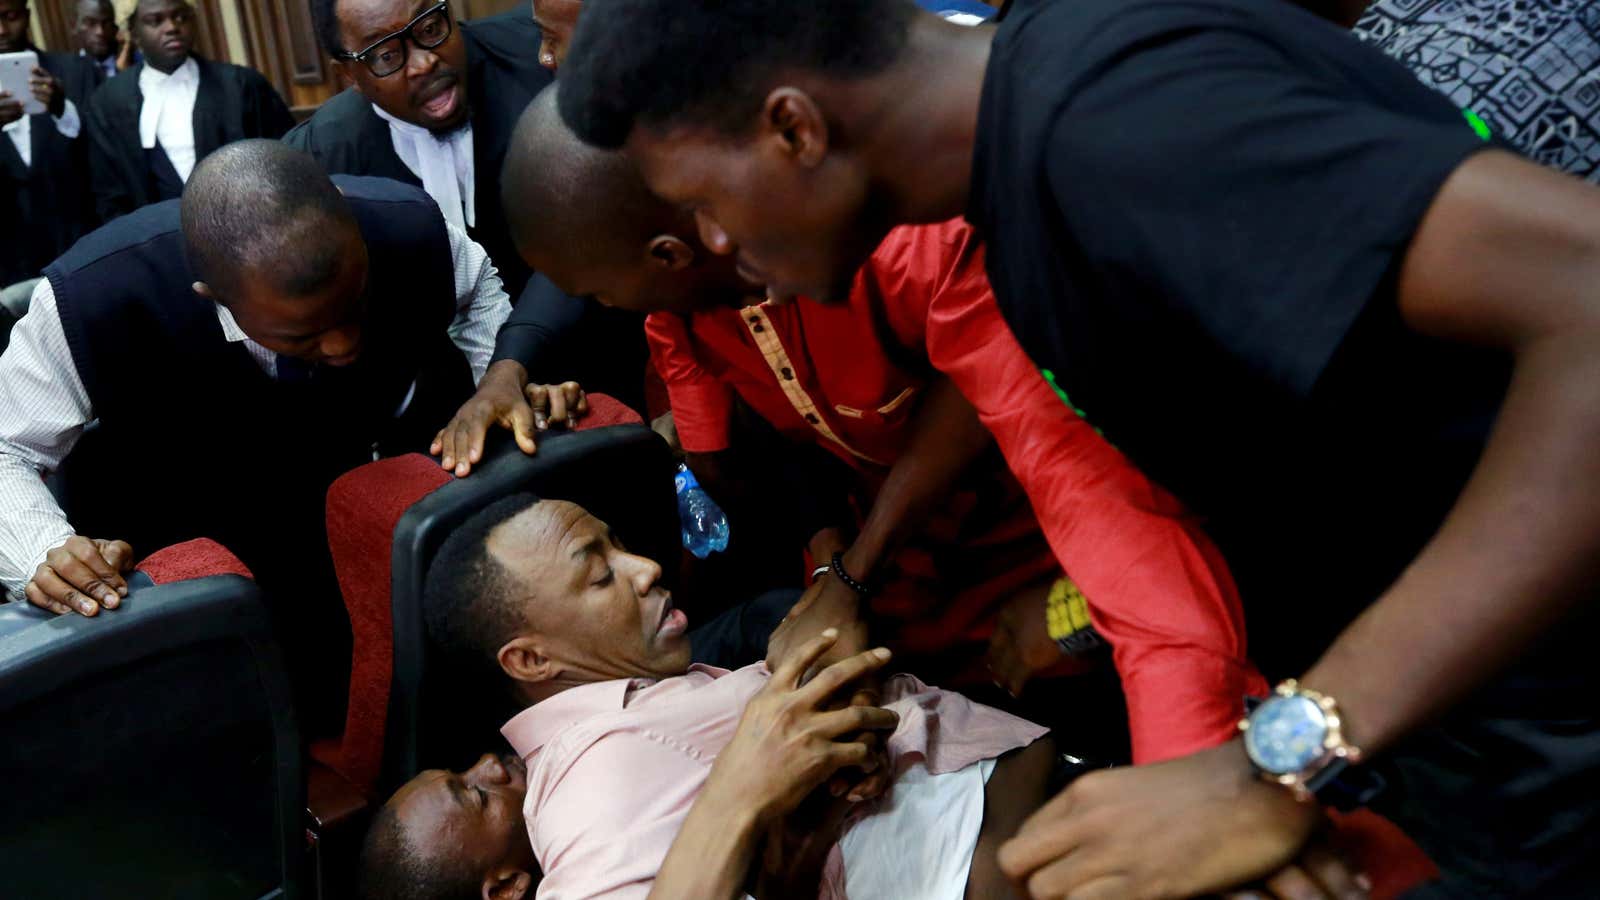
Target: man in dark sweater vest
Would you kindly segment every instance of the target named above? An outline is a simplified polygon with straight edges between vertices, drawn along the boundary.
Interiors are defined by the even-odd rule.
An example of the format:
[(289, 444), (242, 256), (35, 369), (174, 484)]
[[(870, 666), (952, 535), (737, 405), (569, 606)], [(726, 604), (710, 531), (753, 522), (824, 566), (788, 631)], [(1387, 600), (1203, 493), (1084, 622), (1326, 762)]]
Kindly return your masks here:
[[(28, 38), (29, 3), (25, 0), (0, 0), (0, 53), (34, 51), (40, 63), (32, 72), (33, 97), (12, 97), (0, 92), (0, 125), (6, 139), (0, 139), (0, 208), (16, 211), (0, 218), (0, 287), (39, 276), (40, 270), (92, 227), (93, 207), (89, 190), (86, 142), (81, 136), (82, 120), (98, 81), (92, 64), (83, 57), (37, 50)], [(23, 102), (37, 99), (46, 109), (37, 115), (23, 115)]]
[[(199, 536), (215, 538), (240, 555), (275, 602), (291, 652), (310, 672), (344, 664), (338, 652), (348, 628), (333, 584), (324, 531), (323, 496), (334, 477), (379, 455), (423, 449), (440, 419), (471, 393), (510, 305), (482, 249), (446, 221), (422, 191), (387, 180), (326, 176), (309, 156), (264, 139), (230, 145), (200, 164), (179, 203), (158, 203), (99, 229), (50, 266), (0, 365), (0, 547), (0, 583), (43, 609), (91, 616), (118, 607), (133, 554)], [(59, 477), (54, 499), (38, 478), (54, 469)]]
[(145, 61), (98, 89), (86, 118), (97, 212), (103, 222), (153, 202), (179, 197), (193, 167), (209, 153), (233, 141), (259, 137), (280, 138), (294, 123), (282, 98), (261, 74), (249, 68), (202, 59), (192, 53), (195, 31), (193, 8), (184, 0), (139, 0), (129, 21), (129, 30)]
[[(519, 411), (518, 441), (528, 450), (533, 446), (532, 416), (521, 391), (528, 382), (581, 381), (588, 390), (607, 393), (642, 411), (646, 357), (641, 316), (609, 310), (568, 297), (525, 265), (510, 238), (498, 180), (519, 114), (552, 77), (536, 61), (541, 36), (526, 3), (503, 14), (464, 23), (455, 22), (446, 4), (430, 0), (314, 0), (312, 9), (319, 40), (352, 87), (329, 101), (285, 137), (286, 142), (315, 156), (330, 172), (381, 176), (421, 186), (490, 253), (516, 303), (475, 406), (491, 411), (472, 417), (465, 408), (442, 433), (452, 434), (470, 418), (509, 417), (512, 407)], [(485, 425), (475, 425), (480, 448)]]

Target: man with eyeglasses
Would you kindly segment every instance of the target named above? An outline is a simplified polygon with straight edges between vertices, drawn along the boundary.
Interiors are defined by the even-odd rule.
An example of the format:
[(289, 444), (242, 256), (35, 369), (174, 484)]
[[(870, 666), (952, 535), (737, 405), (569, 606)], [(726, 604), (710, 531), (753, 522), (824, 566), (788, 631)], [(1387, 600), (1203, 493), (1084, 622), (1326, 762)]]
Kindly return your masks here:
[[(330, 100), (286, 136), (285, 142), (316, 157), (330, 173), (380, 176), (420, 186), (437, 201), (446, 218), (481, 243), (502, 276), (507, 291), (523, 312), (561, 294), (525, 265), (511, 243), (497, 181), (516, 120), (533, 96), (552, 79), (536, 62), (540, 35), (526, 9), (465, 23), (454, 21), (447, 3), (434, 0), (313, 0), (312, 13), (318, 40), (353, 87)], [(529, 376), (554, 382), (590, 375), (553, 363), (530, 373), (530, 361), (541, 355), (533, 345), (546, 329), (513, 324), (504, 331), (486, 382), (519, 395)], [(585, 381), (587, 387), (627, 398), (627, 380), (636, 394), (644, 360), (642, 331), (636, 368), (622, 386), (610, 384), (602, 377)]]
[(248, 138), (279, 138), (294, 124), (287, 106), (263, 75), (249, 68), (203, 59), (192, 52), (195, 38), (195, 11), (185, 0), (139, 0), (129, 20), (130, 35), (145, 59), (122, 78), (112, 79), (96, 92), (85, 122), (90, 141), (90, 163), (98, 215), (105, 222), (151, 203), (177, 198), (196, 164), (219, 147)]

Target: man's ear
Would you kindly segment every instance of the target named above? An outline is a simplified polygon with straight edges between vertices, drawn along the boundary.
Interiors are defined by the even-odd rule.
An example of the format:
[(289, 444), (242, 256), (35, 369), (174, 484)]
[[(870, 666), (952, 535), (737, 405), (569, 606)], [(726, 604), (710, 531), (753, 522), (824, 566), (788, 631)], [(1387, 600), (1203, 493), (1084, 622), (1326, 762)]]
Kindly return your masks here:
[(509, 867), (497, 867), (485, 875), (481, 888), (481, 900), (519, 900), (530, 895), (534, 884), (533, 876), (525, 871)]
[(497, 660), (502, 670), (515, 681), (532, 684), (541, 683), (552, 679), (561, 673), (561, 666), (544, 652), (543, 639), (537, 635), (524, 635), (511, 639), (497, 651)]
[(209, 285), (202, 281), (195, 281), (192, 285), (192, 290), (199, 296), (213, 302), (220, 302), (215, 293)]
[(762, 124), (765, 137), (775, 142), (780, 150), (804, 167), (813, 168), (821, 164), (828, 152), (829, 137), (827, 124), (820, 108), (810, 96), (800, 89), (792, 87), (779, 87), (769, 94), (764, 104)]
[(651, 239), (647, 245), (649, 263), (652, 267), (669, 271), (677, 271), (685, 269), (694, 263), (696, 254), (694, 250), (686, 241), (672, 234), (662, 234)]

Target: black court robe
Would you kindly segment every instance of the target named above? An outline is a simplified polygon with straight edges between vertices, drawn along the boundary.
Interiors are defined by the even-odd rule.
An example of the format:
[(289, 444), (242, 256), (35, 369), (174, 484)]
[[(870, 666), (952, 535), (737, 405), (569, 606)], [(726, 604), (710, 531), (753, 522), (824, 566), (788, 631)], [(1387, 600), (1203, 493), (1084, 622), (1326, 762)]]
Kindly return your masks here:
[[(517, 120), (532, 98), (553, 79), (536, 61), (541, 34), (530, 18), (517, 11), (460, 25), (466, 45), (468, 90), (474, 151), (476, 223), (468, 232), (490, 254), (512, 297), (519, 296), (532, 271), (521, 261), (512, 243), (500, 195), (500, 173)], [(388, 123), (377, 115), (371, 102), (352, 87), (326, 102), (311, 118), (295, 127), (284, 139), (286, 143), (312, 154), (332, 174), (381, 176), (421, 187), (421, 181), (395, 153)]]
[[(94, 221), (93, 200), (89, 186), (87, 138), (83, 131), (75, 140), (61, 135), (52, 117), (47, 113), (31, 117), (31, 165), (26, 165), (9, 138), (0, 138), (0, 209), (9, 210), (0, 220), (0, 287), (34, 277), (92, 227)], [(43, 68), (62, 81), (67, 99), (75, 105), (86, 127), (90, 101), (98, 82), (93, 64), (72, 54), (37, 51)]]
[[(640, 316), (566, 296), (522, 262), (510, 234), (500, 194), (500, 175), (516, 122), (533, 97), (553, 80), (551, 74), (536, 63), (541, 34), (532, 20), (529, 4), (521, 4), (509, 12), (460, 25), (467, 47), (468, 87), (474, 147), (476, 222), (468, 234), (487, 250), (516, 305), (497, 342), (495, 359), (513, 359), (525, 365), (534, 381), (577, 380), (591, 390), (610, 394), (643, 412), (643, 378), (648, 355)], [(284, 138), (288, 144), (311, 153), (332, 173), (381, 176), (420, 186), (422, 182), (396, 155), (388, 123), (374, 111), (372, 103), (352, 88), (334, 97)]]
[[(89, 141), (90, 163), (97, 213), (104, 222), (158, 200), (148, 159), (139, 139), (139, 117), (144, 99), (138, 83), (143, 63), (106, 82), (94, 95), (85, 124)], [(266, 78), (254, 70), (193, 56), (200, 69), (200, 83), (193, 116), (197, 161), (224, 145), (246, 138), (281, 138), (294, 124), (288, 107)]]

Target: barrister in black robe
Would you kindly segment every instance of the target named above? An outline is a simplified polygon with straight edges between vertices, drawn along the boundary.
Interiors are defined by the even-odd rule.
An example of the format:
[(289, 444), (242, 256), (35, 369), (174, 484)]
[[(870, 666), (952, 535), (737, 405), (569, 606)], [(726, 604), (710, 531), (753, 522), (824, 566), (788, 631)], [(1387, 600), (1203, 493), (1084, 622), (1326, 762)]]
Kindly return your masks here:
[(191, 59), (199, 69), (199, 85), (193, 108), (194, 164), (224, 145), (248, 138), (281, 138), (294, 124), (287, 105), (263, 75), (249, 68), (204, 59), (192, 53), (194, 34), (193, 11), (183, 0), (141, 0), (130, 18), (130, 32), (145, 60), (107, 82), (94, 94), (86, 121), (96, 210), (104, 222), (151, 203), (181, 196), (183, 180), (162, 148), (145, 149), (140, 140), (140, 115), (144, 100), (140, 79), (148, 66), (161, 73), (174, 73)]
[[(537, 63), (541, 36), (526, 2), (503, 14), (463, 23), (447, 19), (441, 32), (435, 18), (423, 18), (438, 5), (434, 0), (396, 0), (381, 4), (346, 5), (338, 0), (313, 0), (312, 11), (320, 42), (353, 84), (284, 137), (286, 142), (315, 156), (331, 173), (380, 176), (428, 188), (400, 156), (388, 117), (444, 135), (471, 128), (475, 217), (466, 230), (488, 253), (517, 304), (497, 343), (495, 360), (519, 362), (533, 382), (579, 381), (588, 389), (609, 394), (643, 412), (643, 379), (648, 355), (640, 316), (567, 297), (523, 263), (512, 241), (502, 204), (500, 174), (515, 125), (526, 105), (554, 77)], [(380, 77), (368, 62), (349, 57), (414, 24), (413, 35), (443, 37), (437, 46), (425, 50), (413, 39), (404, 43), (402, 68)], [(394, 53), (397, 45), (389, 42), (381, 49)]]
[[(30, 116), (27, 160), (10, 139), (0, 139), (0, 209), (14, 210), (0, 219), (0, 287), (39, 276), (42, 269), (92, 227), (92, 199), (89, 191), (86, 144), (80, 125), (97, 82), (91, 63), (77, 56), (37, 50), (22, 32), (19, 36), (0, 28), (0, 52), (32, 51), (38, 54), (41, 68), (55, 80), (60, 93), (61, 109)], [(67, 137), (56, 123), (59, 117), (77, 117), (81, 129), (76, 137)], [(21, 0), (0, 0), (0, 10), (26, 15), (29, 5)]]

